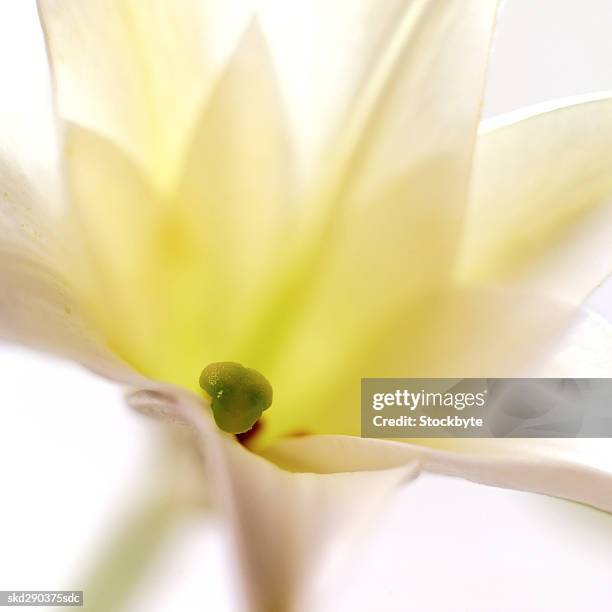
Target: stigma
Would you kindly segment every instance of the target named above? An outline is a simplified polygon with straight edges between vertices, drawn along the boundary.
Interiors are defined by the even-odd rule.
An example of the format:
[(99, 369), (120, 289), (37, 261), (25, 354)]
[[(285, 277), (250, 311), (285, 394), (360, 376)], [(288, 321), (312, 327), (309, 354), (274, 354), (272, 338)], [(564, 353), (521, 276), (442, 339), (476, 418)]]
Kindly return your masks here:
[(213, 416), (218, 427), (228, 433), (237, 434), (246, 432), (259, 420), (263, 412), (269, 408), (272, 402), (273, 394), (272, 388), (268, 380), (260, 373), (253, 369), (247, 368), (236, 362), (216, 362), (208, 365), (203, 369), (199, 379), (200, 386), (210, 397)]

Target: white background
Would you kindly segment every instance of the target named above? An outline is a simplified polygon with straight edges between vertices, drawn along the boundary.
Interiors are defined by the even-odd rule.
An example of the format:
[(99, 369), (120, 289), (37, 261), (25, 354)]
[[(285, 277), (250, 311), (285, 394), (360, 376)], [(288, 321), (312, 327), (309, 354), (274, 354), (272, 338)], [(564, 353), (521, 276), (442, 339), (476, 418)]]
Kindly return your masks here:
[[(365, 604), (369, 590), (375, 587), (397, 595), (397, 610), (442, 611), (609, 611), (612, 600), (612, 519), (604, 514), (554, 500), (430, 476), (408, 485), (384, 519), (374, 550), (365, 549), (339, 599), (327, 601), (328, 610), (373, 610)], [(135, 483), (148, 478), (147, 472), (154, 468), (155, 428), (125, 408), (116, 389), (75, 367), (17, 349), (3, 347), (0, 356), (0, 589), (34, 589), (79, 588), (94, 551), (133, 499)], [(499, 17), (485, 107), (488, 116), (549, 99), (600, 90), (612, 90), (612, 4), (607, 0), (507, 0)], [(212, 522), (184, 533), (169, 549), (168, 560), (153, 568), (147, 584), (134, 597), (132, 609), (142, 611), (232, 610), (232, 584), (224, 565), (224, 540)], [(31, 104), (41, 103), (33, 68), (42, 48), (31, 43), (33, 9), (29, 1), (0, 0), (0, 81), (2, 104), (5, 108), (20, 99), (13, 87), (31, 87)], [(597, 303), (606, 310), (606, 294)]]

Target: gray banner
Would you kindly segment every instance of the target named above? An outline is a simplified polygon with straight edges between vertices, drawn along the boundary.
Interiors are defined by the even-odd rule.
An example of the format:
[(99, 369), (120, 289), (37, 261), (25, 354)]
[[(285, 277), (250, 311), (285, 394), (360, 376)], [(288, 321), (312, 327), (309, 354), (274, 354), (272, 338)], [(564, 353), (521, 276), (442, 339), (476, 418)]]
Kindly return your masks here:
[(538, 437), (565, 438), (612, 437), (612, 379), (391, 379), (372, 378), (361, 380), (361, 437), (390, 438), (438, 438), (449, 437), (472, 438), (495, 438), (499, 437), (522, 438)]
[(83, 606), (83, 591), (0, 591), (0, 606), (52, 606), (56, 607), (77, 606)]

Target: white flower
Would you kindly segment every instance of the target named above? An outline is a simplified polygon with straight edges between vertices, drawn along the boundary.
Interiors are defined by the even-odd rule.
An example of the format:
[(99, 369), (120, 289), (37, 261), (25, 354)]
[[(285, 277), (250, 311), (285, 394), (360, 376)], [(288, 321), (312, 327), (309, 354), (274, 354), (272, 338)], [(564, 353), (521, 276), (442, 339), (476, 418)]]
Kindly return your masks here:
[[(410, 443), (360, 439), (358, 383), (361, 376), (405, 376), (610, 375), (612, 334), (608, 324), (580, 308), (586, 296), (609, 274), (612, 177), (612, 99), (603, 96), (477, 126), (496, 4), (493, 0), (285, 2), (246, 3), (185, 0), (42, 0), (38, 3), (53, 72), (57, 122), (28, 117), (9, 120), (17, 138), (0, 140), (1, 333), (4, 337), (73, 359), (127, 387), (132, 406), (186, 422), (198, 433), (217, 500), (235, 528), (250, 606), (255, 610), (281, 610), (297, 605), (304, 582), (330, 544), (356, 532), (392, 489), (421, 470), (461, 476), (478, 482), (550, 494), (612, 510), (612, 467), (608, 456), (586, 441), (428, 440)], [(197, 379), (205, 365), (234, 360), (265, 374), (274, 387), (274, 402), (246, 449), (216, 427)]]

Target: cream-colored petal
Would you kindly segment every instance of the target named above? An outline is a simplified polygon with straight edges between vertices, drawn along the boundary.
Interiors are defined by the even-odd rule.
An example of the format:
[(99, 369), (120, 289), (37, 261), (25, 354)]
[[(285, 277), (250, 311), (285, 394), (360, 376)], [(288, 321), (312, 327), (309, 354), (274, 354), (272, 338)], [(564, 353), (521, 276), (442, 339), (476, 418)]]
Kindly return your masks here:
[(33, 4), (23, 3), (12, 11), (7, 5), (1, 16), (0, 37), (2, 41), (0, 68), (1, 95), (0, 100), (0, 248), (27, 252), (33, 255), (47, 257), (54, 250), (52, 224), (63, 211), (65, 202), (62, 196), (60, 138), (53, 107), (48, 65), (43, 40), (36, 18), (36, 9)]
[(51, 111), (0, 113), (0, 243), (3, 247), (30, 253), (34, 256), (53, 257), (58, 246), (53, 230), (61, 217), (66, 202), (63, 198), (59, 147), (54, 118)]
[[(300, 225), (297, 235), (290, 231), (279, 247), (280, 273), (269, 274), (261, 283), (264, 302), (251, 304), (253, 319), (233, 353), (274, 380), (309, 388), (314, 403), (325, 410), (326, 402), (318, 403), (317, 387), (339, 379), (347, 356), (362, 358), (369, 342), (388, 342), (388, 330), (376, 338), (375, 325), (396, 321), (396, 337), (414, 335), (413, 325), (436, 298), (429, 297), (448, 282), (467, 193), (467, 181), (477, 124), (495, 2), (406, 2), (388, 5), (373, 22), (375, 27), (364, 48), (357, 53), (356, 72), (349, 72), (348, 86), (338, 91), (345, 103), (342, 116), (331, 127), (329, 146), (322, 151), (319, 177), (305, 202), (295, 211)], [(347, 12), (347, 23), (335, 18), (323, 28), (322, 50), (336, 45), (341, 56), (359, 36), (351, 27), (381, 3), (361, 3), (359, 17), (349, 9), (359, 3), (340, 2), (331, 12), (335, 16)], [(265, 10), (262, 19), (276, 57), (302, 46), (304, 33), (293, 36), (286, 33), (280, 42)], [(285, 408), (295, 415), (308, 411), (309, 394), (279, 388), (279, 398), (299, 398), (300, 405)], [(305, 7), (305, 30), (322, 20), (323, 3)], [(316, 76), (305, 69), (304, 77), (316, 90)], [(342, 84), (335, 58), (329, 68)]]
[[(291, 152), (282, 119), (282, 106), (268, 52), (257, 25), (252, 23), (213, 90), (196, 125), (177, 188), (163, 197), (149, 183), (145, 173), (112, 141), (81, 126), (70, 125), (66, 132), (68, 173), (77, 226), (89, 249), (90, 260), (75, 262), (81, 269), (75, 272), (112, 346), (127, 360), (149, 376), (195, 389), (201, 368), (214, 361), (240, 358), (233, 349), (242, 333), (241, 322), (248, 320), (263, 289), (263, 278), (289, 255), (290, 221), (293, 211), (291, 197)], [(250, 98), (245, 106), (244, 91)]]
[(0, 285), (0, 339), (18, 343), (76, 360), (109, 377), (133, 382), (139, 379), (127, 374), (123, 365), (110, 355), (90, 321), (82, 304), (76, 296), (62, 265), (66, 255), (75, 245), (66, 243), (62, 227), (65, 210), (61, 167), (55, 121), (50, 112), (3, 115), (0, 120)]
[(206, 463), (212, 494), (231, 528), (244, 578), (244, 594), (249, 612), (298, 609), (301, 599), (330, 571), (340, 563), (380, 509), (386, 498), (402, 483), (415, 477), (414, 463), (408, 462), (398, 468), (371, 472), (344, 474), (292, 474), (251, 453), (237, 443), (234, 437), (223, 434), (214, 425), (208, 407), (197, 398), (182, 391), (169, 388), (162, 394), (144, 389), (134, 392), (127, 400), (138, 410), (171, 413), (191, 426), (199, 438)]
[[(280, 440), (263, 449), (262, 454), (286, 469), (323, 473), (396, 467), (407, 461), (418, 460), (423, 470), (465, 478), (480, 483), (553, 495), (584, 503), (612, 512), (612, 453), (608, 439), (440, 439), (393, 441), (343, 436), (307, 436)], [(557, 345), (550, 346), (538, 365), (526, 373), (533, 376), (611, 377), (612, 371), (612, 327), (597, 316), (584, 311)]]
[(222, 293), (224, 287), (208, 264), (203, 237), (207, 226), (193, 219), (198, 213), (182, 207), (172, 199), (160, 197), (134, 162), (109, 140), (80, 126), (71, 125), (66, 128), (66, 165), (71, 197), (73, 233), (81, 238), (83, 250), (79, 257), (66, 260), (64, 264), (97, 325), (114, 351), (146, 376), (197, 388), (198, 374), (207, 363), (218, 360), (216, 348), (223, 337), (223, 310), (214, 299), (216, 292)]
[(289, 3), (272, 0), (255, 1), (258, 11), (258, 17), (272, 51), (288, 106), (289, 117), (299, 146), (301, 164), (299, 169), (308, 176), (320, 166), (320, 154), (329, 145), (360, 90), (364, 88), (379, 56), (383, 51), (390, 35), (407, 4), (404, 0), (390, 0), (384, 3), (368, 0), (360, 2), (341, 0), (332, 3), (319, 0), (301, 3)]
[(295, 4), (262, 0), (257, 3), (264, 30), (272, 48), (289, 105), (292, 122), (302, 149), (307, 151), (311, 166), (321, 164), (320, 155), (326, 149), (339, 147), (344, 158), (359, 144), (364, 145), (360, 155), (368, 158), (368, 175), (386, 172), (403, 174), (411, 164), (418, 163), (431, 154), (453, 154), (459, 148), (469, 149), (478, 115), (489, 41), (496, 2), (443, 2), (392, 0), (386, 2), (339, 0), (332, 3), (321, 0)]
[[(180, 242), (177, 224), (166, 226), (160, 196), (151, 188), (135, 163), (107, 139), (76, 125), (68, 125), (66, 129), (66, 165), (72, 208), (69, 221), (73, 233), (81, 239), (83, 250), (79, 258), (65, 260), (64, 264), (95, 319), (114, 351), (146, 373), (150, 360), (163, 359), (163, 353), (152, 330), (163, 328), (158, 315), (166, 307), (152, 289), (173, 291), (173, 286), (166, 284), (170, 276), (159, 263), (167, 250), (171, 250), (175, 239)], [(183, 313), (176, 311), (175, 316), (181, 320)], [(157, 372), (147, 372), (153, 377)], [(135, 354), (143, 359), (135, 359)]]
[(0, 199), (0, 340), (22, 344), (80, 362), (98, 373), (120, 381), (135, 384), (141, 379), (109, 352), (76, 294), (64, 264), (67, 259), (77, 259), (81, 256), (78, 241), (66, 233), (64, 223), (68, 207), (65, 191), (62, 154), (62, 132), (53, 109), (47, 65), (42, 38), (35, 21), (31, 33), (25, 25), (19, 31), (27, 33), (28, 45), (27, 74), (21, 74), (17, 80), (5, 66), (0, 66), (3, 86), (9, 95), (0, 104)]
[[(328, 433), (358, 434), (360, 428), (359, 397), (361, 377), (507, 377), (525, 375), (555, 346), (577, 313), (573, 306), (535, 294), (505, 291), (482, 287), (470, 287), (440, 292), (420, 301), (391, 303), (379, 318), (371, 320), (360, 311), (363, 297), (356, 290), (352, 300), (334, 311), (335, 319), (324, 311), (293, 335), (277, 369), (262, 369), (273, 383), (275, 396), (273, 407), (263, 416), (264, 427), (258, 442), (295, 433)], [(368, 294), (367, 284), (360, 292)]]
[(285, 115), (285, 110), (269, 50), (257, 22), (252, 22), (216, 85), (197, 122), (174, 198), (174, 214), (183, 214), (198, 230), (202, 251), (199, 264), (206, 264), (206, 275), (201, 275), (201, 283), (215, 289), (211, 293), (216, 305), (216, 326), (223, 324), (225, 341), (237, 343), (244, 330), (241, 325), (258, 306), (261, 295), (276, 269), (292, 255), (294, 241), (298, 232), (292, 143)]
[(571, 325), (567, 329), (559, 338), (557, 343), (551, 345), (544, 358), (533, 364), (528, 371), (528, 375), (534, 377), (567, 378), (608, 378), (612, 376), (612, 324), (595, 312), (582, 308), (574, 318)]
[[(456, 2), (434, 3), (425, 1), (390, 3), (380, 12), (380, 2), (338, 2), (329, 31), (321, 25), (330, 3), (308, 4), (306, 26), (299, 22), (295, 40), (308, 36), (318, 40), (329, 71), (304, 70), (304, 78), (313, 80), (308, 89), (327, 98), (316, 106), (328, 107), (333, 97), (338, 115), (328, 128), (327, 145), (319, 153), (319, 173), (313, 195), (314, 202), (304, 209), (304, 217), (315, 226), (307, 250), (305, 270), (298, 268), (288, 282), (297, 290), (284, 289), (296, 303), (307, 302), (315, 291), (325, 302), (320, 308), (335, 313), (337, 300), (354, 301), (354, 292), (360, 291), (360, 312), (379, 317), (382, 295), (387, 302), (395, 298), (418, 295), (445, 282), (451, 270), (467, 198), (468, 180), (480, 110), (489, 45), (497, 3), (492, 0), (484, 2)], [(274, 50), (279, 57), (286, 48), (289, 58), (295, 48), (308, 55), (294, 40), (291, 28)], [(357, 47), (356, 60), (346, 79), (340, 68), (364, 37), (368, 45)], [(365, 37), (352, 20), (369, 30), (370, 11), (377, 13), (372, 32)], [(330, 79), (343, 86), (323, 86), (318, 79)], [(315, 34), (308, 29), (308, 23), (324, 32)], [(328, 63), (327, 56), (341, 57)], [(287, 23), (279, 17), (278, 28)], [(274, 41), (274, 29), (268, 36)]]
[(40, 260), (23, 253), (0, 250), (0, 283), (2, 287), (0, 298), (0, 339), (24, 345), (78, 362), (95, 372), (126, 384), (136, 384), (142, 378), (109, 351), (97, 329), (92, 324), (87, 312), (64, 277), (55, 269)]
[(485, 122), (478, 138), (473, 179), (472, 202), (469, 210), (459, 274), (464, 278), (511, 283), (536, 287), (551, 294), (579, 303), (612, 271), (612, 152), (612, 98), (606, 95), (585, 97), (542, 105)]
[(59, 113), (63, 118), (83, 125), (106, 136), (123, 148), (144, 167), (158, 186), (167, 188), (179, 166), (181, 156), (193, 122), (218, 70), (245, 24), (248, 14), (247, 7), (240, 0), (225, 2), (189, 0), (120, 1), (40, 0), (38, 5), (47, 40), (54, 75)]
[(421, 440), (419, 444), (344, 436), (307, 436), (302, 438), (287, 439), (276, 442), (264, 451), (263, 455), (283, 468), (301, 472), (331, 473), (393, 468), (416, 460), (423, 471), (460, 477), (487, 485), (523, 490), (566, 498), (612, 512), (612, 461), (607, 440), (590, 439), (574, 440), (507, 439), (481, 440)]

